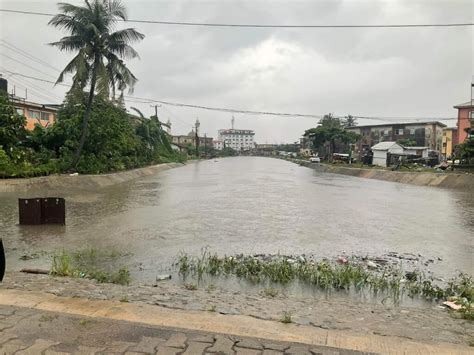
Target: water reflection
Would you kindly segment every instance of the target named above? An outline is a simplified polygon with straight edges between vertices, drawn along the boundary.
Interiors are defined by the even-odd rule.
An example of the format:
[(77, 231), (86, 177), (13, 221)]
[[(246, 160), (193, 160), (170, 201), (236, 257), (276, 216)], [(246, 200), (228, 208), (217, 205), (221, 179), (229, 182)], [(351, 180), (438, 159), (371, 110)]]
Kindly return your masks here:
[[(17, 218), (17, 194), (0, 195), (0, 221), (7, 250), (9, 267), (16, 269), (27, 266), (49, 267), (48, 253), (61, 249), (72, 250), (88, 246), (100, 249), (114, 249), (134, 254), (126, 260), (135, 278), (146, 281), (153, 281), (156, 274), (167, 270), (180, 250), (193, 254), (199, 254), (204, 246), (220, 254), (255, 253), (311, 254), (331, 258), (344, 252), (362, 255), (378, 255), (392, 251), (420, 254), (435, 261), (432, 266), (435, 274), (451, 276), (458, 269), (472, 273), (472, 260), (474, 228), (474, 203), (469, 192), (414, 186), (317, 172), (285, 161), (265, 158), (241, 157), (199, 162), (163, 172), (156, 175), (107, 188), (82, 191), (78, 190), (32, 191), (37, 194), (65, 196), (67, 200), (67, 226), (19, 227)], [(40, 259), (23, 261), (19, 259), (22, 254), (42, 251)]]

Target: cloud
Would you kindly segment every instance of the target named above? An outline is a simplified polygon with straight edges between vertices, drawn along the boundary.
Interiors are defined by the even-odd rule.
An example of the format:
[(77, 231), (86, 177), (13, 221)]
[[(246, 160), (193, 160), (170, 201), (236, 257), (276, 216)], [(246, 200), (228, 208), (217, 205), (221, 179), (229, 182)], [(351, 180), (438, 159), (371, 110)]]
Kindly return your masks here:
[[(360, 29), (250, 29), (188, 27), (132, 24), (147, 36), (136, 48), (142, 59), (128, 63), (139, 79), (135, 92), (136, 96), (202, 105), (258, 110), (323, 114), (329, 112), (340, 114), (399, 116), (456, 116), (453, 105), (468, 99), (473, 65), (472, 28)], [(470, 1), (354, 1), (130, 1), (125, 2), (131, 18), (202, 22), (288, 24), (378, 24), (472, 22), (472, 9)], [(64, 34), (46, 25), (48, 18), (1, 14), (1, 38), (58, 67), (62, 68), (72, 55), (62, 53), (44, 44), (59, 38)], [(237, 126), (256, 129), (256, 140), (260, 142), (288, 142), (296, 140), (304, 130), (317, 124), (315, 119), (286, 118), (236, 115)], [(231, 114), (162, 106), (158, 111), (165, 119), (171, 118), (174, 133), (187, 133), (198, 115), (203, 132), (216, 136), (218, 128), (229, 127)], [(53, 1), (3, 1), (2, 7), (55, 13), (57, 7)], [(46, 77), (19, 63), (0, 57), (0, 66), (32, 75)], [(55, 77), (56, 73), (12, 52), (4, 52)], [(36, 83), (44, 89), (44, 93), (62, 96), (64, 89)], [(132, 103), (147, 112), (151, 112), (149, 105)]]

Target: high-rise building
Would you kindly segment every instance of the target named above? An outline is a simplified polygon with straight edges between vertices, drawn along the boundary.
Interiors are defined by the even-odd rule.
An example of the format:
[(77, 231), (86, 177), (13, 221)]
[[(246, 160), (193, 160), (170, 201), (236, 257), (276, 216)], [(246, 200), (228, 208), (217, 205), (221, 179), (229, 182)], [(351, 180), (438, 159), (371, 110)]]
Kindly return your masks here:
[(235, 129), (234, 126), (235, 119), (232, 116), (232, 128), (228, 129), (222, 129), (218, 131), (218, 141), (222, 142), (221, 147), (224, 148), (231, 148), (237, 151), (247, 151), (253, 149), (255, 144), (254, 141), (254, 136), (255, 134), (253, 130), (245, 129)]

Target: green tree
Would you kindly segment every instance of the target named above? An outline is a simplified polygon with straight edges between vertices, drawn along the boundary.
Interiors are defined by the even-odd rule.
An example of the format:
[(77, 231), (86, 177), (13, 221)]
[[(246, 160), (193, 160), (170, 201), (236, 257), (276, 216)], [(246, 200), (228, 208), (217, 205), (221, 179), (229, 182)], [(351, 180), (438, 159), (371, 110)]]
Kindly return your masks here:
[[(77, 170), (82, 173), (100, 173), (135, 168), (147, 164), (149, 161), (147, 157), (145, 144), (136, 134), (129, 116), (125, 111), (106, 98), (99, 96), (94, 100), (89, 119), (90, 130), (87, 140), (84, 145), (82, 154), (77, 166)], [(45, 138), (49, 149), (59, 151), (62, 167), (66, 168), (74, 157), (74, 151), (78, 139), (81, 135), (82, 121), (86, 107), (85, 103), (79, 104), (75, 100), (70, 100), (57, 112), (57, 123), (50, 128)]]
[(461, 163), (468, 164), (474, 164), (474, 137), (468, 137), (463, 143), (456, 146), (455, 151), (455, 155), (457, 159), (460, 159)]
[(152, 154), (157, 151), (162, 147), (170, 153), (174, 152), (170, 143), (170, 138), (164, 129), (161, 122), (156, 115), (152, 116), (148, 119), (143, 115), (141, 111), (136, 108), (130, 107), (140, 116), (140, 122), (136, 129), (137, 134), (145, 143), (152, 153)]
[(332, 160), (332, 156), (336, 149), (336, 144), (339, 142), (345, 144), (354, 143), (360, 139), (360, 135), (356, 134), (356, 133), (344, 130), (343, 124), (339, 118), (335, 117), (331, 114), (327, 114), (321, 119), (318, 127), (306, 130), (304, 136), (311, 138), (313, 148), (319, 148), (327, 144), (329, 145), (329, 159)]
[(404, 138), (406, 139), (401, 139), (397, 140), (397, 143), (405, 147), (415, 146), (417, 145), (416, 141), (408, 138)]
[(344, 119), (343, 122), (343, 126), (347, 128), (348, 127), (352, 127), (357, 125), (357, 118), (351, 115), (347, 115)]
[(319, 125), (324, 127), (327, 128), (341, 128), (343, 125), (340, 118), (336, 117), (331, 113), (327, 113), (329, 114), (324, 115), (322, 119), (319, 121)]
[(50, 43), (62, 51), (71, 52), (77, 52), (76, 56), (68, 63), (57, 79), (57, 83), (62, 82), (66, 74), (73, 74), (73, 86), (72, 91), (82, 91), (89, 85), (89, 92), (82, 120), (82, 132), (71, 165), (74, 169), (79, 161), (88, 133), (88, 125), (96, 89), (99, 95), (107, 97), (111, 94), (114, 100), (116, 88), (122, 92), (127, 88), (132, 89), (137, 80), (124, 63), (122, 59), (130, 59), (138, 57), (138, 53), (129, 44), (143, 39), (144, 35), (131, 28), (116, 31), (112, 32), (117, 20), (127, 20), (126, 8), (117, 0), (95, 0), (91, 1), (85, 0), (85, 6), (80, 6), (64, 3), (59, 4), (60, 13), (55, 16), (50, 20), (49, 24), (64, 30), (70, 34), (57, 42)]
[(2, 146), (7, 155), (11, 156), (12, 148), (18, 145), (25, 139), (26, 133), (25, 128), (26, 120), (24, 116), (17, 114), (15, 107), (11, 103), (7, 95), (0, 92), (0, 146)]

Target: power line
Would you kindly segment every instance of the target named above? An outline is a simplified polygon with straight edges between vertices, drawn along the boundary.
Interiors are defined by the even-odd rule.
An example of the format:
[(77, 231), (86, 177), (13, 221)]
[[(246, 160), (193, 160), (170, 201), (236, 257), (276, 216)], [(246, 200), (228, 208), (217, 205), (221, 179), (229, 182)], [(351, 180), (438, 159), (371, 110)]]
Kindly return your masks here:
[(37, 90), (37, 92), (39, 92), (44, 96), (48, 96), (54, 100), (58, 100), (57, 101), (62, 103), (63, 99), (53, 93), (47, 92), (46, 92), (45, 88), (42, 87), (38, 85), (33, 84), (33, 83), (26, 79), (21, 77), (16, 77), (13, 79), (19, 82), (24, 84), (22, 85), (28, 85), (24, 87), (28, 89), (32, 88), (33, 90)]
[[(474, 23), (465, 22), (455, 23), (416, 24), (415, 23), (405, 24), (395, 24), (353, 25), (343, 24), (345, 25), (290, 25), (268, 24), (246, 24), (214, 23), (192, 22), (163, 21), (153, 20), (129, 19), (123, 22), (165, 25), (182, 26), (207, 27), (223, 27), (246, 28), (290, 28), (313, 29), (336, 28), (342, 29), (346, 28), (409, 28), (432, 27), (459, 27), (474, 26)], [(51, 13), (25, 11), (10, 9), (0, 9), (0, 12), (14, 13), (28, 15), (47, 16), (48, 18), (56, 15)]]
[(33, 95), (42, 100), (45, 100), (50, 101), (51, 99), (50, 95), (44, 94), (32, 88), (27, 86), (24, 82), (22, 82), (17, 78), (14, 80), (11, 81), (16, 85), (13, 86), (20, 88), (22, 88), (28, 90), (29, 94)]
[(52, 75), (39, 70), (36, 68), (29, 65), (6, 54), (2, 52), (0, 52), (0, 55), (20, 64), (30, 69), (50, 77), (54, 77)]
[[(258, 111), (235, 109), (230, 108), (214, 107), (173, 102), (159, 100), (147, 98), (143, 98), (126, 95), (124, 95), (124, 98), (130, 98), (130, 100), (141, 100), (140, 103), (159, 103), (165, 105), (177, 107), (192, 108), (204, 110), (232, 113), (248, 114), (253, 115), (263, 115), (287, 117), (315, 118), (320, 119), (326, 115), (322, 114), (317, 115), (313, 114), (289, 113), (266, 111)], [(458, 118), (456, 117), (436, 117), (432, 116), (424, 117), (413, 117), (393, 116), (389, 117), (385, 116), (363, 116), (351, 115), (355, 118), (361, 119), (382, 121), (391, 122), (403, 120), (421, 121), (424, 120), (453, 120)], [(6, 70), (11, 76), (16, 75), (32, 79), (55, 84), (53, 81), (26, 75), (19, 73)], [(58, 85), (70, 87), (72, 86), (60, 82)], [(340, 116), (336, 115), (335, 117), (343, 118), (346, 116)]]
[(0, 43), (0, 45), (29, 59), (33, 61), (49, 68), (58, 72), (60, 72), (60, 70), (54, 67), (48, 63), (37, 57), (33, 55), (28, 53), (3, 39), (0, 39), (0, 41), (5, 43)]

